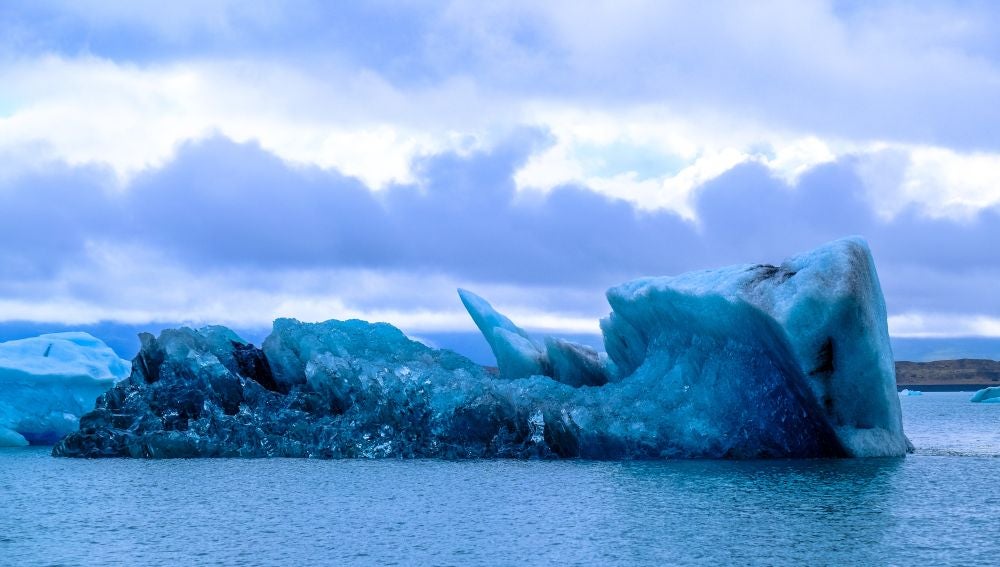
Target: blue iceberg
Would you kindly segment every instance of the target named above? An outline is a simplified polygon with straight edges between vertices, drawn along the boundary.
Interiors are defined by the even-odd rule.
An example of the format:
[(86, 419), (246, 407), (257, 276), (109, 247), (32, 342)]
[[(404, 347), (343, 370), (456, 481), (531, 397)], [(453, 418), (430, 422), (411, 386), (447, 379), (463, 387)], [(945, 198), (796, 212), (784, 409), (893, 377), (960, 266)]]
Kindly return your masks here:
[(554, 337), (537, 340), (475, 294), (460, 289), (460, 298), (496, 355), (498, 375), (453, 352), (428, 348), (390, 325), (353, 320), (307, 323), (281, 318), (259, 349), (222, 327), (169, 329), (156, 338), (145, 333), (130, 376), (100, 397), (94, 410), (80, 419), (79, 429), (55, 447), (55, 456), (208, 457), (514, 457), (620, 459), (902, 456), (912, 448), (903, 433), (883, 300), (871, 254), (862, 239), (844, 239), (775, 266), (745, 265), (672, 277), (640, 279), (608, 291), (612, 312), (602, 323), (607, 354)]
[[(737, 415), (746, 424), (744, 403), (761, 404), (775, 413), (753, 417), (774, 424), (781, 418), (782, 398), (789, 397), (816, 421), (833, 430), (840, 448), (849, 456), (899, 456), (913, 449), (903, 432), (883, 296), (868, 245), (860, 238), (845, 238), (789, 260), (778, 266), (753, 264), (665, 277), (637, 279), (607, 291), (612, 314), (601, 323), (608, 360), (590, 365), (605, 375), (605, 382), (644, 383), (652, 392), (670, 392), (678, 397), (663, 401), (670, 416), (692, 426), (704, 420), (716, 427)], [(505, 329), (518, 328), (481, 299), (464, 302), (476, 321), (501, 321)], [(736, 428), (703, 431), (704, 436), (729, 439), (746, 433)], [(495, 341), (491, 341), (502, 376), (508, 363), (518, 369), (524, 362), (501, 356)], [(568, 382), (554, 373), (550, 349), (539, 371), (559, 381)], [(478, 325), (489, 339), (490, 325)], [(571, 374), (585, 375), (580, 364)], [(524, 358), (537, 356), (534, 351), (524, 352)]]
[(536, 375), (549, 377), (572, 386), (599, 386), (607, 383), (609, 379), (606, 357), (602, 357), (593, 348), (552, 337), (545, 337), (544, 348), (525, 331), (513, 323), (510, 319), (496, 311), (486, 300), (467, 290), (459, 289), (458, 293), (464, 305), (494, 353), (500, 375), (509, 379), (523, 378)]
[(988, 387), (980, 390), (974, 393), (970, 400), (971, 402), (982, 403), (1000, 403), (1000, 386), (996, 386), (994, 387)]
[(550, 375), (550, 365), (545, 352), (531, 336), (505, 316), (496, 311), (487, 301), (475, 294), (460, 288), (458, 294), (473, 320), (490, 346), (497, 360), (499, 372), (503, 377), (512, 379), (523, 378), (535, 375)]
[(128, 362), (121, 359), (101, 341), (86, 333), (56, 333), (0, 343), (0, 446), (21, 446), (31, 444), (54, 444), (62, 437), (78, 429), (79, 417), (93, 408), (94, 401), (117, 381), (126, 377), (130, 371)]

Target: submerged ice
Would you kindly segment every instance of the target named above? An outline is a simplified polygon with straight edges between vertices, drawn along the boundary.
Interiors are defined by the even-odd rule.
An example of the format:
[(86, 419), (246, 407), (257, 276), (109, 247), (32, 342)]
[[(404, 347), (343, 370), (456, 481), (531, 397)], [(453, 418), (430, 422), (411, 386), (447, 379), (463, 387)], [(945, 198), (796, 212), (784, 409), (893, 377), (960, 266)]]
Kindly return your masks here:
[(86, 333), (56, 333), (0, 343), (0, 446), (18, 446), (30, 444), (53, 444), (65, 435), (78, 429), (78, 417), (93, 408), (95, 399), (111, 387), (115, 381), (125, 378), (129, 372), (128, 362), (121, 359), (101, 341)]
[(744, 265), (671, 277), (641, 279), (612, 288), (607, 295), (613, 312), (601, 322), (607, 354), (551, 336), (538, 341), (475, 294), (460, 289), (459, 296), (497, 357), (498, 375), (457, 354), (412, 341), (390, 324), (355, 321), (306, 323), (281, 318), (259, 349), (223, 327), (167, 330), (157, 337), (145, 334), (130, 376), (99, 398), (95, 409), (80, 420), (79, 429), (54, 448), (55, 455), (163, 457), (190, 456), (440, 457), (576, 457), (606, 459), (688, 457), (712, 458), (898, 456), (910, 448), (902, 427), (882, 294), (868, 247), (861, 239), (844, 239), (777, 265)]

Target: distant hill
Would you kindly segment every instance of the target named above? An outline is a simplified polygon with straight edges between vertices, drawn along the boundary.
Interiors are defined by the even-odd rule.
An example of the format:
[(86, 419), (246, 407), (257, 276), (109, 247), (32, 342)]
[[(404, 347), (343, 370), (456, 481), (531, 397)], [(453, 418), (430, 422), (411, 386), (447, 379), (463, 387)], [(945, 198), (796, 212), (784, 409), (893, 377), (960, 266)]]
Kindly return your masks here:
[(1000, 385), (1000, 361), (981, 359), (960, 359), (926, 362), (896, 361), (897, 387), (902, 388), (932, 390), (974, 390), (990, 386)]

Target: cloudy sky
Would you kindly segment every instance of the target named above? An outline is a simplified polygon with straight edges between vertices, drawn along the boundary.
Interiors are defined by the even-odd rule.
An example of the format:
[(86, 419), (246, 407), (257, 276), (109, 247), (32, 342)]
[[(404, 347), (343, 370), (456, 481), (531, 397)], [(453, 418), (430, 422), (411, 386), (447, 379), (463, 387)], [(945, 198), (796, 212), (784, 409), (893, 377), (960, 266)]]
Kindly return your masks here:
[(80, 0), (0, 3), (0, 320), (61, 324), (184, 322), (260, 327), (280, 315), (309, 320), (356, 317), (393, 322), (413, 334), (473, 329), (453, 290), (461, 285), (481, 293), (529, 328), (590, 333), (607, 310), (602, 291), (623, 280), (740, 262), (771, 262), (845, 235), (863, 234), (874, 250), (890, 314), (890, 330), (896, 337), (1000, 336), (1000, 110), (1000, 10), (994, 2), (763, 1), (759, 2), (511, 2), (489, 7), (483, 2), (254, 2), (110, 2)]

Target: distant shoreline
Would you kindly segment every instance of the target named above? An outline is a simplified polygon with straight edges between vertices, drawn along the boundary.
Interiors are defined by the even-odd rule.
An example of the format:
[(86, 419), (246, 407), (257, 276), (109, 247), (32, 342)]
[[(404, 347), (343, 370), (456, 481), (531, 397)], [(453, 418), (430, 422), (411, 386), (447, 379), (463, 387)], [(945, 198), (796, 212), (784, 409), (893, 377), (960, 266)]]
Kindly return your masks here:
[(1000, 361), (984, 359), (960, 359), (928, 362), (896, 361), (897, 390), (907, 389), (925, 391), (964, 391), (973, 392), (990, 386), (1000, 386)]
[(897, 383), (897, 392), (904, 390), (927, 392), (962, 392), (973, 393), (984, 388), (993, 386), (997, 384), (984, 384), (980, 385), (966, 384), (907, 384)]

